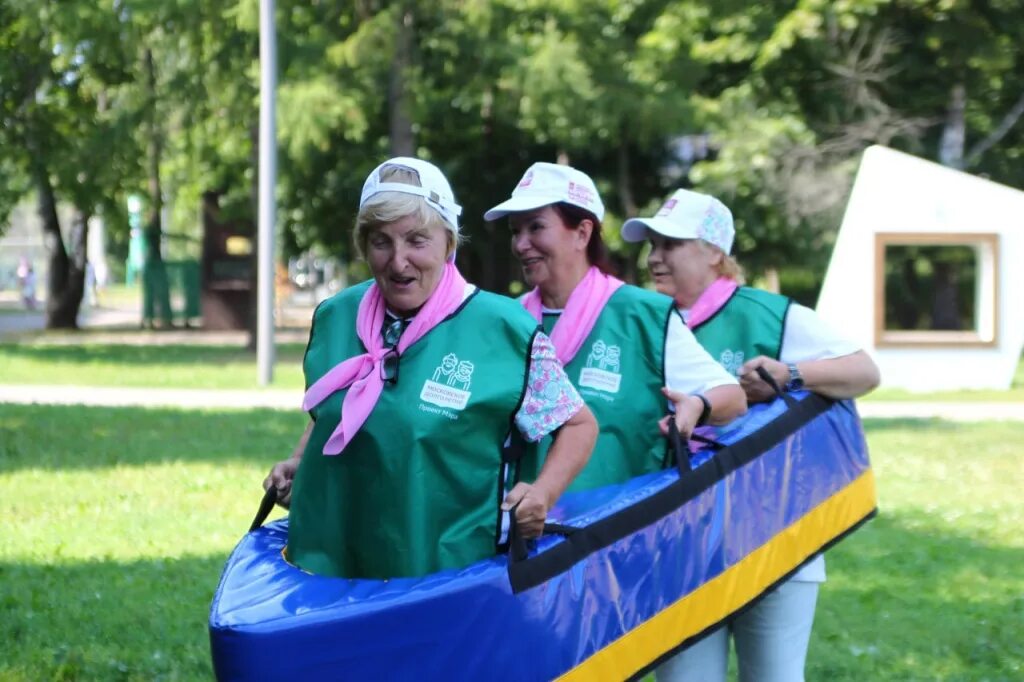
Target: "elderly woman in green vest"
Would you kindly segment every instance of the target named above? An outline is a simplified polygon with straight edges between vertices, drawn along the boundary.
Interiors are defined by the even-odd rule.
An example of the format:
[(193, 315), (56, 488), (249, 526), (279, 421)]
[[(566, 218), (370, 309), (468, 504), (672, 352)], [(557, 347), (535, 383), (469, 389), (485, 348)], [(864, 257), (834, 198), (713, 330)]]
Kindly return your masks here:
[[(508, 216), (513, 252), (522, 265), (524, 278), (532, 288), (520, 301), (549, 334), (566, 372), (597, 419), (600, 431), (591, 461), (573, 483), (572, 490), (584, 490), (621, 482), (663, 468), (668, 463), (666, 442), (667, 418), (663, 418), (672, 402), (679, 431), (686, 436), (699, 424), (722, 424), (745, 412), (746, 401), (734, 378), (720, 368), (698, 344), (674, 311), (671, 298), (627, 284), (610, 275), (607, 253), (601, 237), (602, 201), (590, 176), (566, 165), (536, 163), (528, 169), (508, 199), (484, 214), (488, 221)], [(548, 438), (527, 454), (524, 470), (541, 471), (554, 453)]]
[[(561, 369), (549, 340), (517, 303), (467, 284), (454, 265), (460, 209), (441, 170), (420, 159), (394, 158), (373, 170), (363, 187), (354, 242), (367, 261), (374, 279), (345, 290), (321, 304), (315, 313), (304, 365), (307, 387), (303, 405), (312, 418), (292, 457), (274, 466), (264, 485), (277, 487), (279, 502), (290, 507), (287, 559), (301, 568), (322, 575), (367, 578), (415, 576), (462, 567), (497, 553), (504, 545), (512, 509), (525, 538), (540, 535), (547, 512), (586, 462), (597, 434), (594, 419)], [(556, 431), (550, 461), (537, 475), (521, 479), (502, 451), (514, 430), (532, 442)]]
[[(731, 212), (713, 196), (678, 189), (653, 217), (628, 220), (621, 229), (625, 241), (649, 240), (652, 247), (647, 261), (658, 290), (673, 297), (684, 320), (702, 345), (728, 372), (736, 374), (751, 403), (774, 398), (774, 391), (756, 372), (763, 367), (786, 390), (809, 390), (835, 399), (854, 398), (872, 390), (879, 382), (878, 368), (865, 352), (833, 331), (811, 310), (783, 296), (742, 285), (741, 268), (730, 255), (735, 233)], [(659, 680), (725, 681), (730, 634), (735, 641), (740, 679), (773, 682), (802, 680), (819, 584), (825, 580), (824, 558), (820, 555), (726, 626), (662, 665), (656, 673)]]

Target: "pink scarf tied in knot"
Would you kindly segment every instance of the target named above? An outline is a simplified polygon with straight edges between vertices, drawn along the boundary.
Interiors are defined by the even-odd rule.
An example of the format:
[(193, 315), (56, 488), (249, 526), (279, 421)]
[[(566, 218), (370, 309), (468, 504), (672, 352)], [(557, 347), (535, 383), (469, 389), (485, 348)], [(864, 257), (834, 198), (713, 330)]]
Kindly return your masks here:
[(386, 349), (381, 332), (385, 316), (386, 302), (376, 282), (370, 285), (359, 305), (356, 323), (357, 334), (367, 352), (339, 363), (313, 384), (306, 392), (303, 401), (303, 410), (310, 411), (337, 391), (349, 388), (342, 404), (340, 421), (324, 446), (323, 455), (337, 455), (350, 443), (375, 407), (383, 390), (382, 364), (387, 353), (396, 351), (399, 356), (410, 346), (458, 309), (463, 302), (466, 282), (452, 262), (447, 262), (437, 287), (403, 333), (395, 349)]
[[(591, 266), (586, 274), (570, 295), (564, 310), (552, 330), (550, 337), (555, 348), (558, 360), (564, 365), (568, 364), (575, 356), (592, 330), (602, 311), (612, 295), (624, 282), (610, 275), (603, 273), (595, 266)], [(541, 296), (538, 288), (534, 288), (521, 299), (522, 304), (538, 322), (542, 322), (542, 309)]]

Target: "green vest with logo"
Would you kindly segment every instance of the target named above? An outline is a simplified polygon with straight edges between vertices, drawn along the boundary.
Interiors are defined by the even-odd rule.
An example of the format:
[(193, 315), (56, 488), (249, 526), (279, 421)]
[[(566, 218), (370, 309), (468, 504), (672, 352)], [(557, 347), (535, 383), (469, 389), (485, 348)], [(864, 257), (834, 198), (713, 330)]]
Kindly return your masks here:
[(735, 376), (744, 363), (760, 354), (777, 360), (780, 355), (786, 315), (791, 299), (780, 295), (749, 287), (739, 287), (721, 309), (708, 319), (692, 330), (699, 343), (729, 372)]
[[(659, 432), (658, 420), (667, 413), (667, 403), (660, 389), (664, 384), (664, 350), (667, 324), (674, 305), (669, 297), (629, 285), (623, 285), (610, 297), (593, 328), (574, 358), (565, 367), (566, 373), (596, 418), (599, 428), (599, 435), (589, 462), (569, 487), (570, 491), (585, 490), (622, 482), (639, 475), (664, 468), (666, 442)], [(528, 447), (523, 460), (522, 475), (524, 480), (533, 481), (537, 476), (552, 442), (550, 436)], [(544, 328), (549, 336), (559, 315), (544, 315)]]
[[(515, 301), (478, 290), (453, 314), (404, 351), (398, 365), (397, 382), (385, 384), (380, 399), (359, 432), (338, 456), (322, 455), (324, 444), (339, 422), (341, 407), (347, 388), (336, 392), (310, 412), (315, 424), (294, 480), (289, 522), (288, 559), (301, 568), (317, 574), (355, 578), (383, 578), (424, 575), (438, 570), (463, 567), (496, 553), (500, 534), (500, 504), (508, 476), (502, 461), (502, 448), (523, 398), (532, 341), (538, 325)], [(355, 332), (357, 311), (368, 282), (339, 293), (318, 307), (304, 363), (307, 387), (340, 362), (366, 352)]]

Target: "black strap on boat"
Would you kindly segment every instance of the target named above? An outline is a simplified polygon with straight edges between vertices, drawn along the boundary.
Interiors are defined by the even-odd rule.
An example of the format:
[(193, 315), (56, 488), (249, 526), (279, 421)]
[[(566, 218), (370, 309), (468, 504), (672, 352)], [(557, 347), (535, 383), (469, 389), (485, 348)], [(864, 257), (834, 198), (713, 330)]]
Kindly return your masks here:
[(690, 436), (690, 440), (699, 442), (709, 446), (712, 450), (717, 451), (724, 449), (726, 445), (712, 438), (696, 433), (692, 433)]
[(786, 404), (788, 408), (793, 408), (796, 404), (796, 400), (787, 392), (783, 390), (772, 376), (762, 365), (756, 368), (757, 375), (769, 385), (772, 389)]
[(580, 529), (576, 527), (557, 523), (545, 523), (543, 530), (544, 534), (549, 534), (560, 535), (564, 537), (568, 537), (572, 535)]
[(708, 462), (657, 492), (608, 516), (578, 528), (570, 539), (523, 561), (509, 563), (509, 579), (514, 594), (537, 586), (568, 570), (582, 559), (663, 518), (729, 474), (752, 461), (796, 431), (826, 412), (836, 404), (834, 400), (812, 393), (794, 399), (796, 407), (785, 411), (767, 424), (737, 441), (731, 443)]
[(249, 529), (249, 533), (260, 528), (272, 510), (277, 500), (278, 492), (276, 487), (270, 486), (265, 492), (256, 515), (255, 516)]
[[(509, 546), (510, 563), (518, 563), (528, 558), (529, 550), (526, 540), (521, 536), (518, 522), (515, 515), (519, 502), (509, 510), (510, 517)], [(576, 527), (557, 523), (545, 523), (543, 529), (544, 534), (560, 535), (567, 538), (582, 529)]]
[(511, 428), (501, 452), (503, 462), (509, 463), (518, 462), (525, 453), (526, 443), (525, 439), (517, 428)]
[(682, 438), (676, 423), (674, 414), (670, 413), (668, 423), (668, 431), (669, 439), (675, 453), (675, 460), (678, 471), (681, 478), (692, 470), (690, 459), (691, 454), (688, 443)]
[(509, 511), (509, 554), (511, 564), (525, 560), (528, 556), (528, 550), (525, 539), (521, 535), (518, 523), (516, 519), (516, 513), (519, 503), (517, 502)]

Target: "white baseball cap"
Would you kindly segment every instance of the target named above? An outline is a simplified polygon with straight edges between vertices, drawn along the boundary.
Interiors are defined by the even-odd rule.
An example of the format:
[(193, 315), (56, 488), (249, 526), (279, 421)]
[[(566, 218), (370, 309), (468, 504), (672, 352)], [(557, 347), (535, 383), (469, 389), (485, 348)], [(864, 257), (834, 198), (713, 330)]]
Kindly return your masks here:
[(732, 214), (724, 204), (712, 196), (683, 189), (679, 189), (666, 201), (653, 218), (634, 218), (625, 222), (620, 230), (624, 241), (635, 242), (643, 241), (646, 237), (648, 229), (667, 237), (677, 239), (702, 239), (722, 249), (726, 254), (730, 253), (734, 241), (735, 231)]
[[(463, 210), (455, 201), (454, 194), (448, 181), (439, 168), (429, 162), (409, 157), (395, 157), (384, 162), (371, 172), (364, 183), (359, 204), (360, 210), (370, 198), (379, 193), (391, 191), (415, 195), (424, 198), (430, 206), (438, 212), (457, 235), (459, 231), (458, 218)], [(415, 172), (422, 186), (417, 186), (404, 183), (380, 181), (380, 172), (386, 166), (399, 166)]]
[(512, 192), (511, 198), (487, 211), (484, 215), (485, 220), (493, 221), (512, 213), (534, 210), (548, 205), (563, 202), (582, 208), (590, 212), (600, 221), (604, 216), (604, 206), (593, 180), (586, 174), (569, 166), (544, 162), (533, 163)]

